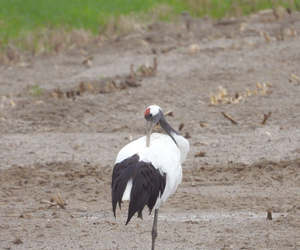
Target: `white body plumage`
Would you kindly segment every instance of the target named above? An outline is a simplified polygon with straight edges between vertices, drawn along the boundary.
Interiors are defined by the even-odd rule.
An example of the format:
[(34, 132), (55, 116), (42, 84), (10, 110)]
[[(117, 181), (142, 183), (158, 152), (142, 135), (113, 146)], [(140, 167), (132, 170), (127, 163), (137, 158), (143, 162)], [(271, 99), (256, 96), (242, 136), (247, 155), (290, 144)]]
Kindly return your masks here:
[[(167, 198), (175, 192), (182, 179), (182, 172), (181, 163), (183, 163), (187, 155), (189, 148), (189, 144), (187, 140), (182, 137), (175, 134), (173, 136), (177, 143), (180, 143), (182, 150), (180, 151), (179, 147), (175, 143), (170, 136), (162, 134), (157, 133), (153, 133), (151, 136), (150, 143), (149, 147), (146, 147), (146, 136), (140, 138), (128, 144), (122, 148), (117, 156), (115, 164), (121, 162), (125, 159), (135, 154), (138, 154), (140, 158), (140, 161), (148, 162), (150, 163), (163, 174), (164, 172), (166, 175), (166, 184), (164, 192), (162, 196), (158, 198), (155, 205), (156, 210), (161, 204), (167, 200)], [(126, 187), (125, 191), (123, 195), (122, 200), (129, 200), (132, 186), (132, 181), (129, 181)]]

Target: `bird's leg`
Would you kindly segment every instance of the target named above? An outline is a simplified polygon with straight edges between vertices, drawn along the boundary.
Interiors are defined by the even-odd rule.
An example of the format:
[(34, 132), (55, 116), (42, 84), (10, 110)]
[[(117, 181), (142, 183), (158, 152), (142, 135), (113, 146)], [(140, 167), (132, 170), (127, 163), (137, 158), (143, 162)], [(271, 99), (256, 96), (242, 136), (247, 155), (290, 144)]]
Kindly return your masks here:
[(155, 248), (155, 241), (157, 237), (157, 225), (158, 213), (158, 209), (155, 209), (154, 216), (154, 220), (152, 230), (152, 246), (151, 250), (154, 250)]

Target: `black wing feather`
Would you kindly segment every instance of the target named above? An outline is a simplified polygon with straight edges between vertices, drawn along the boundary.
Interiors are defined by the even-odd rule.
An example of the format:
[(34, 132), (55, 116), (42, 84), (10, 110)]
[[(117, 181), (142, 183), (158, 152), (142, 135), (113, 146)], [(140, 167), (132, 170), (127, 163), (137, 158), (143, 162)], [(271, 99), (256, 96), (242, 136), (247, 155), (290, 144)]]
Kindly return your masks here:
[(128, 224), (132, 217), (137, 211), (138, 217), (142, 218), (142, 212), (145, 205), (147, 205), (150, 213), (155, 205), (157, 198), (163, 194), (165, 188), (166, 182), (166, 175), (164, 174), (162, 175), (159, 170), (154, 167), (151, 163), (147, 162), (139, 161), (139, 155), (134, 155), (128, 158), (121, 162), (116, 164), (113, 172), (112, 179), (112, 203), (114, 215), (115, 215), (116, 205), (118, 202), (121, 209), (121, 203), (123, 194), (126, 188), (126, 186), (129, 180), (132, 179), (132, 188), (131, 192), (128, 212), (128, 216), (126, 224)]
[(127, 185), (127, 184), (131, 177), (134, 169), (134, 166), (138, 163), (139, 157), (138, 155), (133, 155), (135, 156), (130, 157), (119, 163), (115, 164), (115, 165), (112, 176), (112, 186), (111, 184), (112, 192), (112, 203), (114, 215), (116, 218), (116, 214), (115, 212), (117, 203), (119, 204), (120, 210), (121, 208), (122, 197)]

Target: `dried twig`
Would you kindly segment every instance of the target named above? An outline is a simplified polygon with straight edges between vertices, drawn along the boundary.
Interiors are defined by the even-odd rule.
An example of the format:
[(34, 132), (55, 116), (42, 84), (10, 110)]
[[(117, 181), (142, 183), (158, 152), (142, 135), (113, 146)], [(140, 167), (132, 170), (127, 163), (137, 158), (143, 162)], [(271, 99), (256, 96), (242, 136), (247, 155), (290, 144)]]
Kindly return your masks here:
[(231, 123), (236, 124), (238, 124), (238, 122), (236, 121), (231, 117), (224, 112), (221, 112), (223, 116), (231, 121)]
[(184, 138), (185, 138), (187, 139), (192, 137), (190, 135), (189, 132), (186, 132)]
[(82, 64), (89, 64), (92, 59), (93, 59), (93, 56), (90, 56), (86, 58), (82, 61)]
[(264, 116), (263, 120), (261, 124), (263, 124), (264, 125), (269, 117), (271, 116), (271, 110), (268, 114), (264, 114)]
[(23, 243), (22, 239), (20, 238), (16, 238), (13, 242), (14, 244), (19, 245)]
[(300, 82), (300, 77), (296, 75), (292, 74), (290, 75), (296, 80), (299, 85)]
[(206, 152), (201, 151), (197, 153), (193, 156), (196, 157), (205, 157), (206, 156)]
[(54, 94), (55, 94), (57, 98), (63, 98), (64, 96), (64, 94), (61, 90), (59, 86), (55, 89), (54, 90)]
[(57, 204), (58, 203), (54, 202), (43, 199), (43, 200), (40, 201), (41, 204), (47, 204), (51, 206), (52, 208), (52, 206), (56, 206)]
[(169, 116), (174, 117), (173, 111), (171, 110), (170, 110), (166, 112), (165, 111), (164, 116)]
[(272, 213), (269, 209), (267, 212), (267, 220), (272, 220)]
[(86, 92), (86, 88), (84, 82), (81, 82), (79, 85), (79, 91), (82, 93)]
[(184, 125), (184, 123), (180, 123), (178, 130), (181, 131), (183, 129)]

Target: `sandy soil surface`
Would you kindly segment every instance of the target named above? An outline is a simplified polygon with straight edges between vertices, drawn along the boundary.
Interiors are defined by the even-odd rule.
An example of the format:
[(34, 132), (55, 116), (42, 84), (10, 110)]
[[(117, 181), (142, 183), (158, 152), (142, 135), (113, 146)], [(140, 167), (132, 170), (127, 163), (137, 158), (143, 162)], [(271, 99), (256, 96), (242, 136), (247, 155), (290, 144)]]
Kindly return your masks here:
[[(160, 208), (158, 228), (157, 249), (300, 249), (300, 77), (300, 38), (300, 13), (295, 12), (276, 19), (272, 12), (258, 14), (238, 19), (217, 21), (206, 18), (192, 21), (188, 29), (183, 20), (176, 24), (153, 24), (148, 31), (136, 32), (105, 45), (96, 53), (82, 49), (82, 53), (73, 50), (54, 56), (0, 66), (0, 249), (150, 249), (153, 214), (144, 214), (144, 220), (133, 218), (129, 225), (125, 226), (127, 204), (123, 204), (123, 209), (117, 212), (117, 220), (112, 215), (110, 189), (112, 170), (117, 153), (125, 144), (145, 134), (146, 128), (143, 113), (148, 105), (155, 103), (166, 111), (172, 110), (174, 116), (167, 116), (168, 121), (176, 128), (184, 124), (181, 133), (190, 140), (191, 149), (183, 168), (184, 178), (176, 193)], [(235, 125), (220, 113), (224, 112), (236, 120)], [(94, 56), (89, 63), (81, 64), (90, 55)], [(157, 59), (157, 69), (153, 70), (153, 57)], [(267, 210), (272, 214), (272, 220), (267, 220)], [(262, 124), (263, 118), (270, 113), (270, 117)], [(33, 85), (38, 85), (43, 94), (38, 95), (39, 89)], [(211, 101), (219, 103), (212, 106)]]

